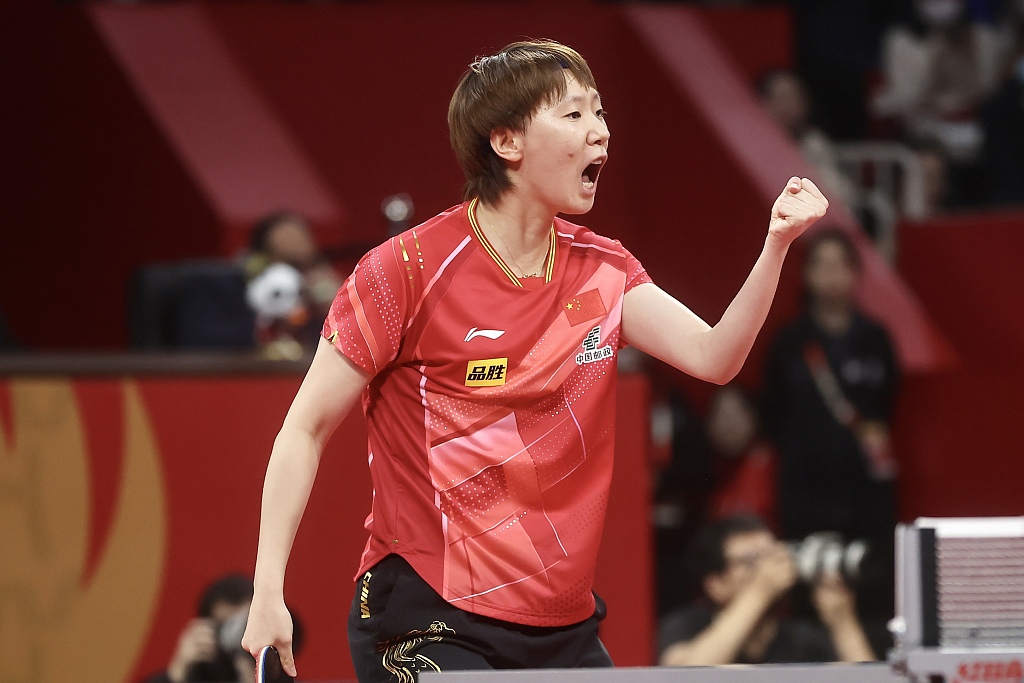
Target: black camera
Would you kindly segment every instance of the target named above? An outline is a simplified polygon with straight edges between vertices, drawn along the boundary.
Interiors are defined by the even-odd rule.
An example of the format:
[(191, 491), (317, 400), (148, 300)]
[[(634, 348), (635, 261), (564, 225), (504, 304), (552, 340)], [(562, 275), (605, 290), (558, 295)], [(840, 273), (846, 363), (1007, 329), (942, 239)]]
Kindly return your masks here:
[(248, 611), (242, 610), (217, 625), (216, 634), (217, 649), (211, 659), (193, 662), (187, 669), (184, 680), (190, 683), (220, 683), (239, 680), (239, 673), (235, 661), (237, 657), (243, 654), (249, 656), (241, 646), (242, 637), (246, 626)]

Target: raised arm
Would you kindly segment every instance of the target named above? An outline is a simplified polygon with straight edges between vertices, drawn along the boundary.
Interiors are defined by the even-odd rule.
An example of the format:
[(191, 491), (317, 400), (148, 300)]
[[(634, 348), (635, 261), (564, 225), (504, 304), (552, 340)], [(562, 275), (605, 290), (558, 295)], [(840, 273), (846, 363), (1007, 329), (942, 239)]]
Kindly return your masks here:
[(255, 657), (264, 645), (273, 645), (279, 650), (286, 672), (296, 677), (292, 646), (292, 623), (283, 598), (285, 569), (295, 535), (309, 496), (324, 444), (355, 403), (369, 379), (368, 375), (325, 340), (321, 338), (313, 361), (296, 395), (275, 440), (264, 483), (258, 550), (254, 582), (254, 596), (242, 645)]
[(750, 274), (718, 323), (713, 328), (678, 301), (655, 285), (648, 283), (634, 287), (624, 298), (622, 329), (625, 340), (643, 351), (693, 376), (719, 384), (726, 384), (739, 372), (768, 313), (780, 278), (783, 263), (791, 242), (826, 213), (828, 202), (811, 180), (793, 177), (773, 205), (770, 224), (764, 247)]
[(876, 657), (861, 625), (856, 610), (856, 599), (854, 593), (843, 581), (841, 577), (835, 574), (825, 574), (815, 584), (812, 596), (815, 606), (822, 621), (828, 630), (839, 660), (845, 662), (857, 662), (874, 661)]
[(678, 642), (667, 647), (661, 655), (659, 663), (664, 666), (715, 666), (735, 663), (763, 625), (765, 616), (779, 598), (791, 588), (797, 577), (796, 567), (787, 549), (778, 542), (765, 556), (758, 560), (754, 576), (732, 600), (719, 611), (710, 625), (691, 640)]

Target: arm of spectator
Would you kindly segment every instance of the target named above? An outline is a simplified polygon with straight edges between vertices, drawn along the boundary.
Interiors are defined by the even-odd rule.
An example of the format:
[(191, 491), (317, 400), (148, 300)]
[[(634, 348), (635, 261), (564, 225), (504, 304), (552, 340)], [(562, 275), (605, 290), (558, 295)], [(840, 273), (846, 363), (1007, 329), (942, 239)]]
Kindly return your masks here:
[(242, 646), (255, 657), (263, 646), (274, 645), (280, 652), (284, 668), (291, 676), (296, 676), (292, 651), (292, 621), (283, 598), (285, 569), (295, 535), (311, 490), (324, 444), (355, 403), (369, 379), (367, 374), (321, 337), (314, 359), (293, 401), (274, 444), (264, 483), (258, 550), (254, 582), (254, 594)]
[(692, 640), (672, 644), (663, 651), (659, 663), (664, 666), (704, 666), (730, 664), (735, 662), (746, 641), (762, 618), (768, 606), (762, 598), (752, 593), (748, 593), (740, 596), (718, 614), (710, 626)]
[(931, 59), (929, 49), (913, 34), (901, 26), (890, 30), (883, 39), (882, 62), (884, 77), (884, 88), (872, 103), (875, 114), (879, 116), (906, 115), (920, 105), (929, 82)]
[(198, 618), (191, 621), (181, 634), (167, 671), (167, 678), (174, 683), (181, 683), (185, 681), (188, 670), (194, 663), (214, 660), (217, 648), (215, 628), (212, 619)]
[(813, 593), (814, 604), (822, 620), (829, 632), (840, 661), (854, 662), (874, 661), (876, 658), (858, 619), (856, 611), (854, 594), (837, 574), (826, 574), (816, 583)]
[(1007, 51), (1000, 38), (999, 32), (991, 26), (976, 22), (972, 27), (972, 39), (975, 50), (978, 86), (977, 100), (981, 100), (995, 90), (1000, 82), (1008, 56)]
[(796, 579), (796, 569), (789, 552), (782, 544), (777, 544), (768, 554), (759, 560), (752, 579), (717, 615), (710, 626), (689, 641), (672, 644), (663, 651), (660, 660), (662, 666), (708, 666), (730, 664), (735, 662), (749, 639), (775, 601), (792, 586)]

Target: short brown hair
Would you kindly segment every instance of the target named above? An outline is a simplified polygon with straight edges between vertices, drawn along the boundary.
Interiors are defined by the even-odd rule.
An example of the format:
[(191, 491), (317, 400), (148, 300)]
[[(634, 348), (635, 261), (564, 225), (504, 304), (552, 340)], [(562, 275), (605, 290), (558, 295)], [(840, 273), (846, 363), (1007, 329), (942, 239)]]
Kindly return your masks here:
[(517, 132), (524, 131), (533, 115), (542, 104), (559, 100), (566, 93), (565, 69), (583, 85), (596, 89), (596, 84), (588, 64), (578, 52), (556, 41), (516, 41), (494, 55), (478, 58), (462, 76), (450, 102), (448, 120), (451, 144), (457, 159), (467, 178), (464, 192), (466, 199), (477, 197), (485, 203), (494, 203), (512, 185), (505, 164), (489, 145), (492, 130), (504, 128)]

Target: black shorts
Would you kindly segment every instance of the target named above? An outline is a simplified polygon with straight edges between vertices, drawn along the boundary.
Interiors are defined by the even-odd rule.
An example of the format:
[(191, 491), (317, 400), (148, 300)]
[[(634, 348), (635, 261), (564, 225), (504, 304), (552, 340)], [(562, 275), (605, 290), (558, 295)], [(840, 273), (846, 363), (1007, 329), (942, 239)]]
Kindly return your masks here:
[(580, 623), (561, 627), (528, 626), (477, 615), (454, 607), (442, 598), (399, 555), (391, 555), (377, 564), (358, 581), (349, 617), (348, 633), (352, 659), (359, 683), (413, 682), (420, 671), (611, 667), (613, 662), (598, 637), (598, 626), (605, 614), (604, 602), (595, 595), (597, 605), (594, 615)]

